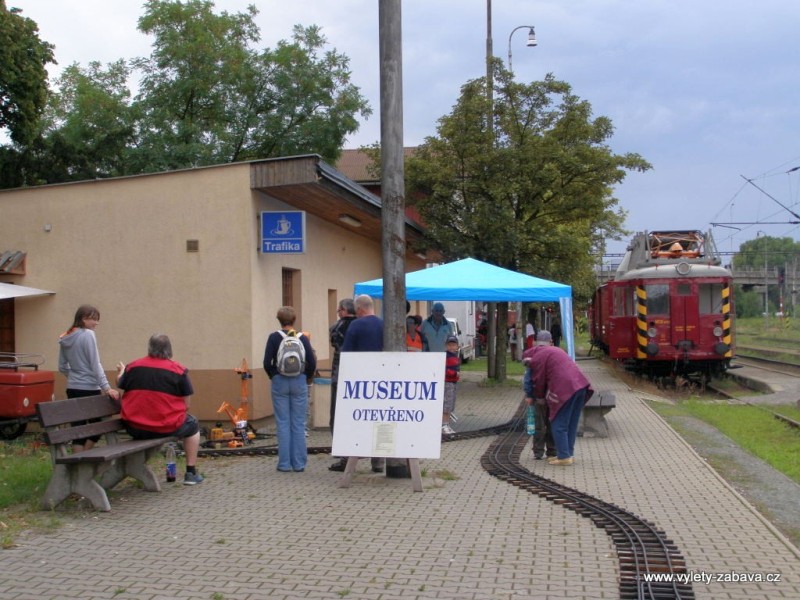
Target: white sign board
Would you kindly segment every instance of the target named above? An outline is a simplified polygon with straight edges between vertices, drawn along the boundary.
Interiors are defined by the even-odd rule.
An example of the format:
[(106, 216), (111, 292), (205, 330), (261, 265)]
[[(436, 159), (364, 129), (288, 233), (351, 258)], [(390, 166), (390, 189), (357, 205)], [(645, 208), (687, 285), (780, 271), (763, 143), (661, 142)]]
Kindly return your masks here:
[(371, 352), (342, 352), (338, 379), (332, 455), (339, 456), (439, 459), (441, 447), (441, 431), (444, 391), (445, 353)]

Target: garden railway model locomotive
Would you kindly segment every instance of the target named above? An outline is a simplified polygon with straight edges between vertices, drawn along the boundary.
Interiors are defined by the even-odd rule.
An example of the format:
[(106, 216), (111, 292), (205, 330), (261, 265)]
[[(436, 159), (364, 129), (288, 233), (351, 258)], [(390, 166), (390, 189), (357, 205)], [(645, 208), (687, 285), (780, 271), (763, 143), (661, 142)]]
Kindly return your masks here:
[(635, 234), (612, 280), (602, 285), (595, 291), (589, 310), (591, 344), (600, 348), (610, 357), (621, 362), (629, 369), (661, 381), (665, 378), (702, 377), (703, 382), (728, 370), (734, 350), (732, 327), (733, 312), (732, 297), (732, 273), (724, 268), (710, 232), (704, 235), (701, 231), (655, 231)]

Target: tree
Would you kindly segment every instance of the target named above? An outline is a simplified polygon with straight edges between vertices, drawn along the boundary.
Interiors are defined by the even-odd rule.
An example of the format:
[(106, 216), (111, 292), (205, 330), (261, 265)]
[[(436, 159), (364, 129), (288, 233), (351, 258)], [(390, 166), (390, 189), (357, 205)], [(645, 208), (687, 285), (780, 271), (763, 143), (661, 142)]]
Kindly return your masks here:
[(5, 0), (0, 0), (0, 129), (7, 129), (11, 140), (15, 143), (22, 144), (30, 142), (35, 135), (37, 123), (47, 98), (47, 73), (45, 65), (54, 62), (52, 45), (39, 39), (36, 22), (20, 15), (21, 11), (15, 8), (7, 9)]
[(48, 180), (68, 181), (90, 179), (123, 175), (127, 173), (126, 151), (133, 141), (134, 129), (134, 116), (130, 101), (130, 92), (127, 86), (130, 70), (122, 59), (103, 67), (97, 62), (91, 62), (88, 68), (82, 68), (77, 63), (67, 67), (56, 82), (57, 90), (51, 94), (45, 117), (42, 143), (48, 164), (41, 166), (41, 172), (48, 172)]
[(213, 13), (214, 3), (208, 0), (148, 0), (139, 23), (139, 30), (154, 37), (154, 50), (150, 57), (136, 59), (132, 64), (144, 74), (135, 107), (140, 115), (137, 146), (132, 153), (133, 167), (140, 171), (160, 170), (311, 152), (320, 153), (328, 162), (336, 159), (347, 136), (358, 129), (357, 114), (368, 115), (370, 110), (366, 101), (349, 81), (348, 59), (334, 51), (321, 52), (327, 43), (317, 27), (294, 27), (293, 43), (282, 41), (275, 50), (256, 51), (251, 47), (260, 39), (259, 31), (253, 20), (258, 11), (251, 4), (245, 13)]
[[(768, 297), (766, 306), (783, 307), (786, 311), (786, 301), (793, 305), (794, 301), (792, 294), (786, 295), (784, 278), (787, 273), (795, 273), (800, 255), (800, 243), (796, 242), (790, 237), (778, 238), (764, 235), (748, 241), (741, 244), (739, 250), (732, 260), (733, 269), (748, 269), (760, 272), (774, 282), (777, 275), (778, 285), (768, 284), (767, 289)], [(753, 303), (748, 299), (750, 295), (757, 295), (751, 290), (743, 290), (735, 297), (737, 316), (753, 316), (764, 312), (764, 302), (762, 292), (757, 293), (761, 299), (756, 311), (752, 311)]]
[(778, 238), (764, 235), (748, 241), (740, 245), (738, 252), (733, 258), (732, 263), (735, 268), (745, 268), (768, 269), (783, 267), (786, 263), (790, 263), (800, 255), (800, 243), (795, 242), (791, 237)]
[[(253, 19), (257, 12), (253, 5), (241, 13), (216, 12), (211, 0), (147, 0), (138, 29), (154, 38), (151, 56), (112, 63), (104, 67), (94, 61), (86, 69), (76, 64), (67, 68), (56, 84), (43, 119), (37, 118), (45, 104), (43, 95), (23, 119), (6, 90), (8, 81), (17, 82), (6, 74), (7, 57), (13, 56), (14, 44), (0, 44), (0, 96), (4, 111), (0, 127), (6, 127), (6, 118), (16, 126), (11, 145), (0, 146), (0, 188), (159, 171), (304, 153), (318, 153), (329, 162), (335, 162), (347, 137), (358, 129), (357, 115), (367, 116), (372, 112), (357, 87), (350, 82), (349, 59), (333, 50), (326, 50), (327, 42), (316, 26), (294, 28), (292, 42), (280, 41), (275, 49), (254, 49), (261, 35)], [(0, 0), (2, 11), (1, 41), (13, 36), (9, 24), (24, 26), (35, 35), (36, 24), (5, 10), (4, 0)], [(141, 76), (138, 96), (132, 101), (129, 80), (135, 73)], [(46, 94), (46, 73), (42, 70), (40, 93)], [(50, 52), (49, 44), (38, 48)]]
[[(419, 199), (418, 207), (434, 244), (452, 259), (470, 256), (507, 268), (569, 283), (577, 300), (587, 300), (594, 285), (592, 257), (600, 239), (599, 230), (612, 237), (621, 237), (624, 214), (613, 195), (613, 186), (622, 182), (628, 170), (645, 171), (651, 166), (637, 154), (615, 155), (606, 143), (614, 132), (610, 119), (603, 117), (592, 118), (591, 105), (573, 94), (569, 85), (548, 75), (544, 81), (527, 84), (516, 83), (510, 73), (495, 63), (492, 121), (486, 119), (490, 112), (483, 79), (467, 82), (452, 113), (440, 118), (436, 137), (428, 137), (409, 162), (409, 187)], [(504, 378), (505, 355), (498, 352), (497, 378)], [(498, 347), (504, 347), (505, 325), (498, 318)]]

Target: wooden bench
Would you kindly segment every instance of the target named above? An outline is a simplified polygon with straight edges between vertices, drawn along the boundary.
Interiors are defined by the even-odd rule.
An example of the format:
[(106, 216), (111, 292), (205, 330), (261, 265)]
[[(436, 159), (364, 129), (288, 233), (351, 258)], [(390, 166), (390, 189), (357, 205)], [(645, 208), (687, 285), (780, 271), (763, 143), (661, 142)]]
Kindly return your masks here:
[(596, 392), (585, 405), (582, 413), (579, 425), (578, 434), (583, 435), (587, 432), (590, 436), (603, 438), (608, 437), (608, 425), (604, 416), (616, 406), (616, 400), (615, 395), (611, 392), (603, 391), (601, 392)]
[[(159, 481), (146, 462), (165, 443), (177, 440), (173, 437), (144, 440), (120, 439), (120, 434), (126, 431), (119, 415), (120, 407), (119, 402), (105, 395), (92, 396), (40, 403), (36, 406), (40, 423), (45, 432), (45, 439), (50, 448), (53, 465), (53, 472), (41, 504), (42, 509), (51, 510), (74, 493), (87, 498), (97, 510), (110, 511), (110, 504), (106, 492), (128, 476), (140, 481), (146, 491), (161, 491)], [(89, 450), (73, 454), (69, 450), (73, 440), (99, 435), (105, 436), (105, 444), (99, 443)], [(79, 425), (72, 424), (93, 419), (100, 420)]]

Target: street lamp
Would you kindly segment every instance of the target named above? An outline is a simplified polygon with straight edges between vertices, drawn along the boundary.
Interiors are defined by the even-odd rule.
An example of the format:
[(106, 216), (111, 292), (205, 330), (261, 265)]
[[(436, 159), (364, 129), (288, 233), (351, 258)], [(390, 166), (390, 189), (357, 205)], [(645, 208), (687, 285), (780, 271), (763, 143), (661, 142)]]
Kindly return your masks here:
[(511, 45), (512, 37), (515, 32), (520, 29), (529, 28), (528, 39), (526, 45), (529, 47), (534, 47), (538, 45), (538, 44), (533, 26), (525, 25), (514, 28), (509, 36), (508, 47), (508, 63), (509, 71), (513, 73), (512, 64), (512, 54)]

